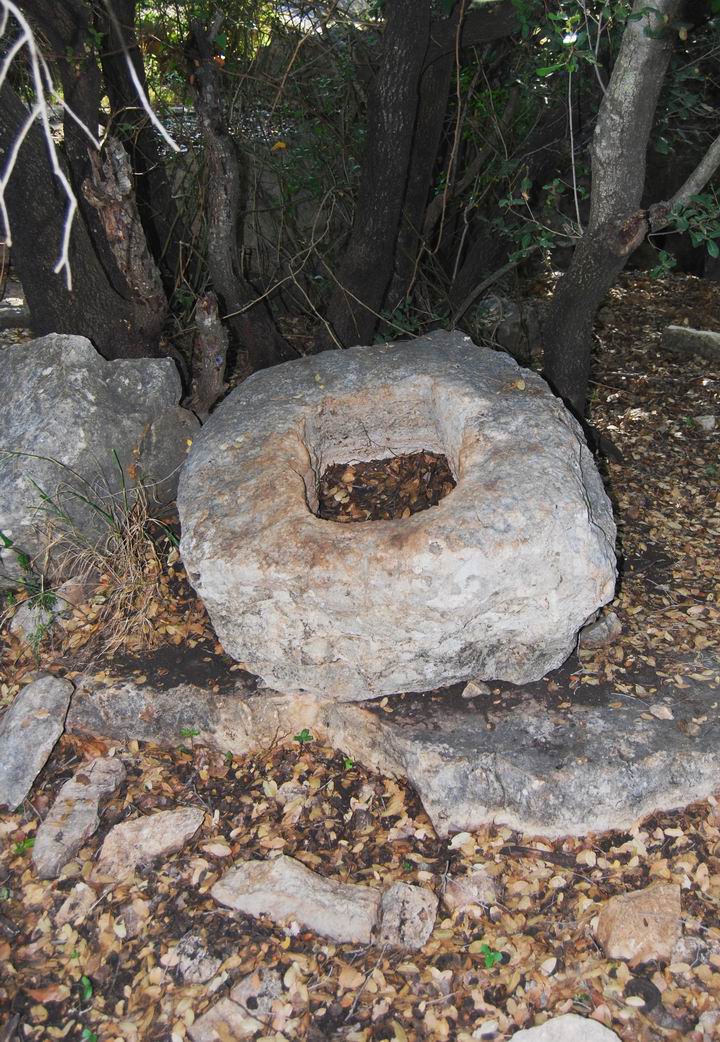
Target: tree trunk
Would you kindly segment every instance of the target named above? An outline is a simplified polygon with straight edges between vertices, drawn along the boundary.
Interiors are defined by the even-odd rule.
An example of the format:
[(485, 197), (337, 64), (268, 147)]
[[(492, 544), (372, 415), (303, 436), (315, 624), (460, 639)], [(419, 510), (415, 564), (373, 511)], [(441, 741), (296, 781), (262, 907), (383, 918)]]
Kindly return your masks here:
[(192, 29), (195, 54), (193, 76), (196, 98), (196, 111), (205, 149), (207, 172), (206, 207), (208, 226), (207, 262), (213, 288), (222, 304), (223, 314), (239, 349), (246, 351), (250, 367), (254, 370), (269, 367), (295, 355), (277, 330), (265, 301), (250, 303), (258, 297), (254, 288), (243, 276), (239, 259), (241, 198), (241, 179), (240, 158), (235, 143), (228, 132), (222, 99), (221, 72), (213, 57), (213, 40), (219, 30), (219, 23), (206, 31), (196, 22)]
[(386, 24), (383, 37), (383, 58), (369, 99), (367, 140), (363, 157), (355, 216), (345, 255), (336, 277), (337, 284), (330, 299), (327, 319), (332, 332), (323, 341), (324, 348), (371, 342), (380, 310), (393, 273), (396, 244), (407, 183), (417, 117), (420, 81), (429, 40), (431, 0), (388, 0)]
[(673, 32), (669, 25), (679, 6), (679, 0), (658, 0), (651, 8), (642, 0), (635, 0), (631, 14), (639, 16), (626, 24), (619, 53), (598, 116), (592, 149), (592, 179), (591, 208), (588, 228), (574, 254), (567, 274), (560, 280), (543, 327), (544, 373), (555, 390), (579, 416), (584, 415), (591, 362), (592, 323), (600, 302), (647, 231), (644, 213), (639, 210), (645, 179), (646, 153), (658, 98), (672, 52)]
[(146, 87), (145, 71), (135, 32), (136, 0), (113, 0), (113, 10), (117, 25), (106, 24), (106, 45), (99, 54), (113, 120), (113, 133), (123, 144), (129, 155), (135, 175), (136, 197), (142, 223), (152, 255), (159, 268), (166, 291), (171, 294), (179, 277), (195, 267), (189, 252), (183, 255), (182, 244), (190, 238), (180, 219), (163, 159), (158, 144), (158, 137), (143, 108), (136, 88), (129, 73), (126, 49), (141, 86)]
[[(68, 292), (63, 275), (53, 273), (61, 244), (65, 213), (65, 197), (52, 174), (48, 158), (47, 145), (39, 125), (36, 121), (25, 138), (6, 192), (13, 242), (13, 262), (24, 290), (32, 318), (33, 329), (38, 335), (54, 332), (86, 335), (106, 358), (154, 356), (158, 354), (159, 318), (156, 307), (135, 296), (115, 264), (116, 279), (111, 283), (81, 212), (76, 213), (71, 238), (70, 259), (74, 288)], [(0, 93), (0, 153), (6, 157), (27, 114), (27, 109), (6, 82)], [(124, 293), (119, 293), (115, 285), (124, 285)]]

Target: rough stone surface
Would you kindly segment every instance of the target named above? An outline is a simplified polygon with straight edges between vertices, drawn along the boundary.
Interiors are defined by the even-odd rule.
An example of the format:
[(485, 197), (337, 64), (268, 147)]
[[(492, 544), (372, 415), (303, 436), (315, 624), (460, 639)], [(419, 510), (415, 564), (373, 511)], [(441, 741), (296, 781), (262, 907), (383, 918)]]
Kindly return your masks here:
[(360, 885), (341, 883), (321, 877), (293, 858), (283, 856), (269, 861), (247, 861), (232, 868), (212, 887), (211, 894), (218, 903), (253, 916), (266, 915), (278, 924), (293, 920), (302, 926), (339, 943), (370, 944), (380, 909), (381, 891)]
[(573, 1014), (566, 1014), (559, 1017), (553, 1018), (538, 1026), (522, 1030), (513, 1035), (514, 1042), (622, 1042), (615, 1032), (596, 1021)]
[(94, 889), (83, 882), (77, 882), (66, 899), (60, 907), (55, 917), (55, 923), (58, 928), (69, 922), (76, 925), (84, 919), (98, 899)]
[[(85, 337), (52, 334), (31, 342), (2, 347), (3, 405), (0, 415), (0, 529), (21, 549), (33, 555), (40, 554), (45, 541), (37, 492), (30, 478), (53, 497), (62, 488), (74, 487), (86, 494), (116, 494), (120, 487), (115, 452), (131, 486), (135, 467), (161, 501), (171, 498), (177, 485), (177, 472), (187, 453), (186, 439), (194, 435), (199, 426), (193, 414), (177, 407), (181, 394), (180, 377), (171, 359), (104, 360)], [(77, 499), (62, 493), (62, 502), (78, 525), (93, 538), (99, 534), (96, 515), (82, 508)], [(16, 554), (0, 548), (0, 574), (17, 575)]]
[(615, 896), (606, 902), (600, 912), (595, 934), (609, 959), (625, 959), (633, 966), (651, 960), (659, 960), (669, 962), (681, 931), (681, 893), (679, 883), (658, 882), (644, 889)]
[[(119, 740), (139, 739), (176, 747), (183, 727), (199, 729), (199, 740), (222, 753), (251, 754), (275, 741), (290, 741), (303, 727), (366, 766), (411, 781), (440, 835), (473, 830), (493, 821), (527, 832), (556, 836), (628, 828), (650, 812), (682, 806), (716, 793), (720, 774), (720, 726), (711, 691), (689, 675), (681, 692), (664, 681), (650, 705), (611, 691), (604, 704), (550, 708), (528, 695), (517, 705), (478, 699), (447, 705), (418, 696), (397, 705), (391, 717), (362, 705), (322, 703), (310, 696), (280, 695), (264, 689), (254, 690), (251, 680), (241, 675), (234, 689), (218, 693), (191, 685), (163, 689), (151, 684), (101, 684), (87, 677), (78, 685), (67, 717), (67, 729)], [(287, 799), (301, 799), (304, 792), (288, 790)], [(717, 660), (709, 655), (707, 665), (717, 670)]]
[(698, 355), (712, 362), (720, 362), (720, 333), (707, 330), (699, 330), (688, 327), (671, 325), (664, 330), (660, 343), (661, 348), (671, 353), (688, 354)]
[(614, 611), (609, 611), (596, 620), (586, 626), (580, 631), (578, 644), (582, 648), (597, 648), (611, 644), (618, 640), (622, 633), (622, 625), (618, 616)]
[(161, 857), (170, 855), (181, 849), (199, 829), (204, 817), (204, 809), (196, 807), (181, 808), (183, 809), (156, 812), (146, 817), (126, 821), (114, 826), (105, 839), (92, 878), (99, 880), (121, 880), (132, 874), (138, 865), (147, 864)]
[[(404, 690), (420, 691), (471, 679), (504, 679), (521, 685), (560, 665), (575, 647), (578, 630), (613, 595), (615, 578), (615, 528), (609, 501), (578, 425), (537, 374), (519, 368), (508, 355), (473, 345), (466, 336), (441, 332), (415, 341), (325, 353), (254, 374), (220, 404), (196, 440), (182, 474), (178, 496), (184, 564), (226, 650), (278, 691), (308, 690), (332, 699), (357, 700)], [(425, 448), (447, 454), (458, 486), (435, 507), (402, 520), (343, 525), (316, 518), (316, 481), (329, 463), (382, 458)]]
[(434, 928), (438, 905), (438, 899), (435, 894), (424, 888), (397, 881), (382, 894), (380, 913), (376, 940), (376, 944), (415, 950), (421, 949), (430, 937)]
[(279, 972), (260, 970), (244, 978), (233, 987), (229, 996), (219, 1001), (189, 1028), (188, 1033), (192, 1042), (224, 1042), (252, 1037), (262, 1028), (267, 1035), (273, 1026), (273, 1004), (284, 994)]
[(54, 878), (81, 847), (83, 843), (98, 828), (100, 803), (116, 790), (126, 777), (126, 770), (121, 761), (115, 758), (108, 757), (95, 759), (81, 767), (70, 780), (63, 785), (50, 811), (38, 829), (32, 853), (32, 858), (38, 876), (43, 879)]
[(44, 674), (21, 690), (0, 720), (0, 807), (6, 806), (12, 809), (20, 805), (28, 794), (37, 775), (44, 765), (64, 728), (65, 719), (74, 687), (69, 681)]
[(466, 875), (453, 877), (448, 880), (443, 896), (443, 903), (451, 913), (464, 913), (473, 918), (481, 917), (483, 908), (496, 903), (498, 896), (495, 881), (482, 867), (478, 867), (472, 872)]
[(294, 735), (305, 727), (313, 728), (318, 710), (318, 702), (310, 695), (283, 695), (263, 689), (256, 690), (250, 679), (239, 679), (233, 689), (220, 693), (188, 683), (164, 689), (150, 684), (137, 684), (131, 681), (104, 684), (89, 676), (78, 683), (66, 724), (68, 731), (99, 735), (123, 741), (133, 739), (177, 746), (183, 728), (198, 730), (198, 741), (223, 752), (230, 751), (237, 755), (245, 755)]
[(714, 430), (716, 426), (716, 418), (715, 414), (706, 414), (702, 415), (694, 416), (694, 422), (706, 432), (710, 432)]
[(222, 963), (222, 959), (212, 955), (197, 934), (187, 933), (180, 941), (174, 951), (174, 962), (176, 971), (185, 983), (192, 984), (199, 984), (204, 983), (211, 979), (217, 972)]
[[(718, 698), (700, 682), (689, 681), (688, 688), (652, 703), (659, 716), (652, 716), (641, 701), (613, 693), (605, 705), (574, 704), (566, 709), (552, 709), (530, 696), (514, 706), (486, 704), (481, 714), (471, 703), (459, 709), (422, 701), (420, 696), (405, 705), (399, 704), (391, 716), (357, 705), (330, 703), (323, 706), (315, 726), (336, 749), (383, 773), (407, 778), (417, 792), (439, 835), (474, 830), (492, 822), (544, 836), (583, 835), (593, 831), (627, 828), (655, 810), (683, 806), (716, 792), (720, 775), (720, 721), (713, 706)], [(701, 725), (692, 725), (692, 719), (705, 719)]]

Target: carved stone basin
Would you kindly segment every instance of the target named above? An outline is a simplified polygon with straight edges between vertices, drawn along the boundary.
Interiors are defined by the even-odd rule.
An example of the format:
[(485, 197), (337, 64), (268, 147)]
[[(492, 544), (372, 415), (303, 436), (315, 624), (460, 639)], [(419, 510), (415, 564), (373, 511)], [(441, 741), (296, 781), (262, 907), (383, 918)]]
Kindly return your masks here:
[[(227, 652), (275, 689), (312, 691), (345, 702), (406, 690), (424, 691), (474, 677), (526, 683), (556, 667), (572, 652), (580, 626), (613, 596), (616, 572), (612, 510), (579, 427), (538, 375), (518, 367), (510, 356), (477, 346), (460, 333), (437, 332), (420, 340), (324, 353), (253, 374), (217, 408), (195, 442), (181, 476), (179, 498), (184, 564)], [(405, 519), (340, 525), (317, 517), (317, 480), (329, 464), (380, 459), (424, 449), (446, 454), (458, 486), (435, 506)]]

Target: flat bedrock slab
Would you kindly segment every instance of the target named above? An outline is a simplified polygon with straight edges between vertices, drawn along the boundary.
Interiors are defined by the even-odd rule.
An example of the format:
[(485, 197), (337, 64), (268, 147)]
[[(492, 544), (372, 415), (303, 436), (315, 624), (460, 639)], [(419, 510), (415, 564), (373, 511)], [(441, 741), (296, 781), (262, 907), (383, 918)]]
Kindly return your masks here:
[(242, 755), (265, 748), (274, 741), (289, 741), (305, 727), (315, 736), (379, 772), (409, 779), (440, 835), (475, 829), (494, 821), (531, 833), (554, 836), (627, 828), (652, 811), (683, 806), (714, 793), (720, 785), (720, 723), (716, 710), (719, 692), (689, 677), (683, 691), (664, 687), (652, 703), (612, 693), (605, 704), (594, 706), (576, 704), (567, 709), (550, 709), (532, 697), (513, 707), (477, 697), (460, 708), (418, 698), (397, 703), (392, 716), (362, 705), (323, 703), (309, 696), (280, 695), (239, 680), (234, 690), (218, 694), (188, 684), (166, 690), (134, 683), (102, 685), (88, 678), (79, 685), (68, 714), (67, 729), (122, 740), (137, 738), (177, 746), (182, 727), (199, 730), (198, 740), (216, 749)]
[[(191, 581), (205, 603), (223, 647), (277, 691), (307, 690), (338, 701), (362, 700), (399, 691), (423, 691), (470, 679), (501, 679), (522, 685), (559, 666), (574, 649), (579, 628), (613, 596), (616, 572), (612, 510), (580, 427), (537, 374), (519, 367), (509, 355), (476, 346), (462, 334), (440, 331), (411, 342), (354, 348), (290, 362), (253, 375), (220, 404), (196, 438), (180, 479), (178, 507), (182, 524), (182, 557)], [(423, 449), (446, 453), (458, 486), (435, 507), (402, 520), (340, 525), (315, 516), (317, 479), (331, 463), (382, 458)]]
[(109, 797), (126, 778), (126, 770), (121, 761), (113, 757), (101, 757), (83, 765), (68, 782), (63, 785), (51, 809), (39, 827), (32, 853), (32, 859), (38, 876), (45, 879), (54, 878), (81, 847), (84, 841), (95, 832), (99, 823), (99, 811), (101, 802)]
[[(13, 539), (15, 547), (37, 555), (46, 544), (38, 493), (33, 481), (52, 497), (61, 489), (62, 504), (86, 535), (94, 538), (101, 534), (96, 514), (66, 492), (70, 487), (91, 498), (121, 493), (120, 462), (127, 487), (132, 488), (136, 474), (149, 483), (148, 492), (162, 501), (173, 498), (179, 468), (186, 456), (188, 439), (200, 428), (193, 414), (178, 406), (182, 392), (179, 374), (171, 359), (135, 359), (108, 361), (101, 356), (84, 336), (51, 334), (30, 342), (2, 346), (3, 400), (0, 421), (0, 530)], [(0, 547), (0, 575), (14, 576), (19, 572), (15, 553)]]
[(68, 681), (44, 674), (21, 690), (0, 720), (0, 805), (13, 809), (22, 803), (64, 729), (66, 716), (73, 692), (73, 685)]
[[(434, 702), (425, 708), (416, 703), (414, 713), (398, 706), (391, 716), (357, 705), (330, 703), (322, 708), (316, 729), (326, 734), (333, 746), (379, 772), (407, 778), (419, 796), (439, 835), (473, 830), (494, 821), (527, 832), (548, 836), (577, 835), (628, 827), (655, 810), (683, 806), (714, 793), (720, 784), (720, 722), (715, 708), (719, 694), (701, 686), (681, 691), (677, 700), (662, 699), (661, 719), (652, 716), (641, 701), (613, 695), (615, 705), (589, 706), (577, 704), (566, 710), (551, 710), (531, 697), (512, 708), (485, 703), (480, 712), (472, 702), (466, 711), (446, 708)], [(705, 722), (695, 729), (691, 721), (705, 717)]]

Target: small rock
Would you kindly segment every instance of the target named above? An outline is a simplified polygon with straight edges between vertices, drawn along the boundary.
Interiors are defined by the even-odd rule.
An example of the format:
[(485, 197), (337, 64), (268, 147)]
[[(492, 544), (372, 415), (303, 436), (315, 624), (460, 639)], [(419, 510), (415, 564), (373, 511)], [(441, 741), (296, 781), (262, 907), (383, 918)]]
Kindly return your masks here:
[(594, 1020), (570, 1013), (546, 1021), (541, 1025), (522, 1030), (513, 1035), (513, 1042), (621, 1042), (619, 1036), (613, 1031)]
[(579, 647), (589, 649), (601, 647), (615, 642), (622, 635), (622, 625), (615, 611), (609, 611), (598, 619), (582, 628), (579, 637)]
[(0, 806), (6, 806), (13, 810), (23, 802), (64, 728), (65, 719), (74, 689), (69, 681), (48, 675), (42, 675), (18, 693), (0, 722)]
[(713, 414), (707, 414), (694, 417), (694, 422), (706, 432), (710, 432), (716, 428), (716, 416)]
[(137, 898), (121, 907), (119, 919), (125, 927), (127, 938), (133, 939), (141, 934), (145, 928), (149, 917), (149, 902)]
[(240, 1040), (251, 1037), (259, 1030), (264, 1028), (267, 1035), (269, 1029), (273, 1003), (283, 993), (280, 975), (275, 971), (258, 971), (240, 981), (232, 990), (229, 997), (222, 999), (189, 1027), (188, 1034), (192, 1042), (225, 1042), (229, 1040)]
[(477, 867), (468, 875), (453, 877), (448, 881), (443, 897), (443, 902), (450, 912), (463, 912), (474, 918), (479, 918), (482, 913), (482, 907), (497, 903), (497, 888), (494, 880), (482, 867)]
[(108, 834), (103, 844), (98, 862), (91, 876), (96, 880), (121, 880), (132, 874), (137, 866), (174, 853), (182, 848), (187, 841), (199, 830), (204, 817), (204, 809), (196, 807), (189, 807), (176, 810), (156, 812), (148, 816), (123, 822), (115, 826)]
[(98, 828), (100, 803), (111, 795), (125, 779), (126, 771), (121, 761), (114, 757), (96, 758), (78, 770), (72, 779), (63, 785), (53, 806), (38, 830), (32, 853), (32, 857), (38, 876), (43, 879), (56, 878), (64, 866), (80, 848), (85, 840)]
[(438, 904), (438, 897), (429, 890), (406, 883), (396, 882), (382, 896), (379, 926), (377, 933), (377, 944), (417, 950), (425, 945), (434, 928)]
[(633, 966), (652, 960), (669, 961), (680, 935), (681, 925), (680, 885), (674, 883), (658, 882), (644, 889), (616, 896), (606, 902), (600, 912), (596, 929), (596, 936), (608, 958), (626, 960)]
[(462, 692), (461, 698), (469, 700), (482, 696), (487, 696), (491, 694), (491, 690), (488, 684), (481, 681), (470, 680), (466, 685)]
[(293, 858), (282, 855), (274, 860), (242, 862), (229, 871), (212, 887), (211, 894), (218, 903), (253, 916), (267, 915), (273, 922), (280, 923), (293, 919), (302, 926), (341, 943), (370, 944), (380, 908), (381, 895), (379, 891), (362, 885), (340, 883), (321, 877)]
[(55, 924), (58, 929), (66, 923), (76, 924), (83, 920), (97, 900), (97, 896), (94, 890), (84, 882), (78, 882), (72, 889), (55, 916)]
[(661, 350), (675, 353), (697, 355), (713, 362), (720, 360), (720, 333), (707, 330), (698, 330), (685, 326), (677, 326), (671, 325), (664, 330), (659, 346)]
[(31, 645), (37, 645), (54, 623), (56, 617), (55, 612), (40, 604), (34, 598), (19, 605), (10, 624), (10, 631), (18, 640)]
[(720, 1010), (709, 1010), (700, 1015), (695, 1029), (702, 1031), (708, 1040), (718, 1038), (718, 1028), (720, 1025)]
[(199, 984), (207, 982), (214, 976), (222, 963), (221, 959), (211, 954), (198, 935), (189, 933), (182, 937), (175, 950), (177, 958), (176, 968), (179, 975), (186, 984)]

